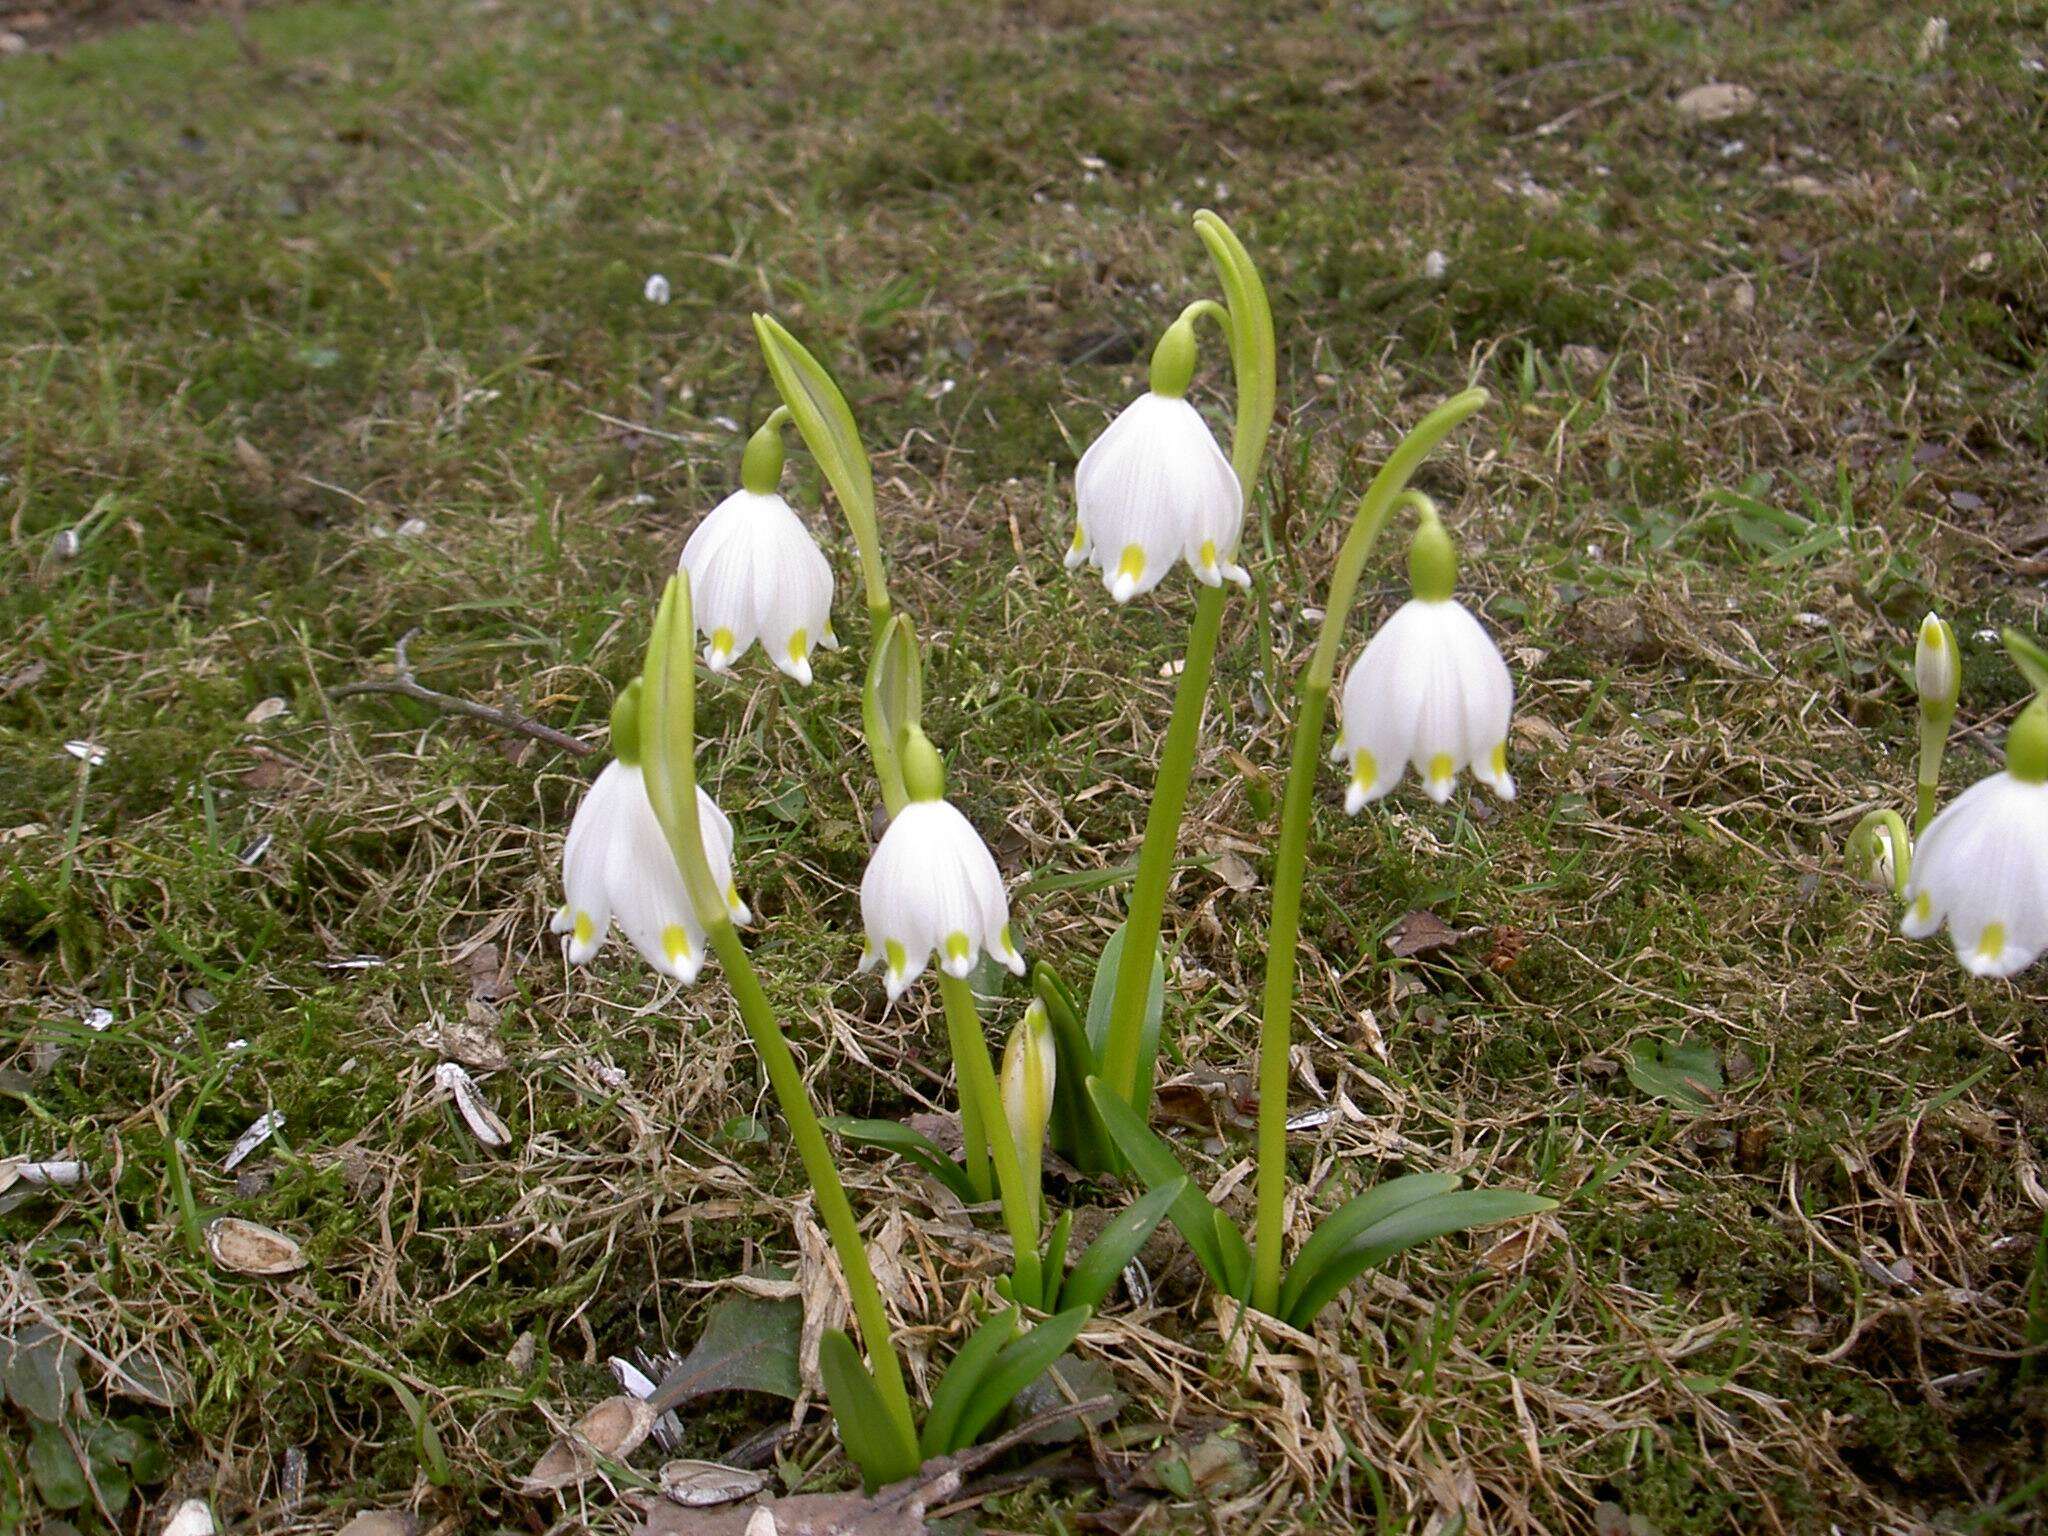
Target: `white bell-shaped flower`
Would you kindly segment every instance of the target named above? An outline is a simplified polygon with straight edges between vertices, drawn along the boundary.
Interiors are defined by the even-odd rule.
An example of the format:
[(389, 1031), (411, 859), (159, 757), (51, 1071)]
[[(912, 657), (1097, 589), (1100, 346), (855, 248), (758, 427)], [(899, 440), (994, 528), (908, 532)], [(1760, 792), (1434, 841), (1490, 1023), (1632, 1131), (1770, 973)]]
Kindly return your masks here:
[(2048, 703), (2038, 701), (2023, 711), (2008, 737), (2006, 770), (1976, 783), (1937, 816), (1919, 838), (1905, 892), (1904, 934), (1915, 939), (1931, 936), (1946, 922), (1960, 962), (1974, 975), (2004, 977), (2026, 968), (2048, 948)]
[(813, 646), (839, 647), (829, 622), (834, 583), (832, 568), (801, 520), (776, 491), (783, 463), (779, 422), (771, 421), (750, 439), (743, 466), (743, 486), (708, 513), (686, 542), (679, 565), (690, 577), (696, 623), (706, 642), (705, 661), (713, 672), (724, 671), (758, 639), (773, 665), (803, 685), (812, 682), (810, 655)]
[(942, 796), (943, 784), (935, 751), (914, 727), (907, 737), (903, 755), (904, 777), (912, 799), (895, 815), (871, 857), (860, 891), (865, 939), (859, 969), (884, 964), (888, 996), (893, 1002), (924, 970), (935, 951), (946, 974), (964, 979), (985, 951), (1021, 976), (1025, 964), (1011, 937), (1007, 899), (996, 860), (963, 814)]
[[(614, 711), (613, 744), (622, 755), (604, 768), (577, 808), (563, 850), (564, 903), (552, 919), (552, 931), (563, 936), (570, 962), (584, 965), (601, 949), (614, 918), (646, 962), (662, 974), (689, 985), (698, 977), (706, 954), (706, 927), (685, 891), (683, 878), (653, 807), (638, 760), (636, 682)], [(700, 786), (696, 792), (706, 860), (734, 923), (751, 920), (732, 879), (733, 830), (729, 820)]]
[(1348, 672), (1342, 693), (1341, 734), (1333, 759), (1350, 767), (1345, 810), (1353, 814), (1390, 791), (1412, 763), (1432, 800), (1446, 801), (1460, 772), (1466, 769), (1506, 800), (1517, 793), (1505, 759), (1514, 692), (1505, 661), (1479, 621), (1452, 596), (1456, 562), (1447, 533), (1431, 518), (1418, 532), (1410, 554), (1414, 595), (1376, 633)]
[(1235, 560), (1243, 523), (1243, 495), (1236, 473), (1197, 410), (1184, 397), (1194, 361), (1192, 329), (1186, 322), (1175, 322), (1155, 352), (1150, 390), (1122, 411), (1083, 455), (1074, 476), (1078, 523), (1064, 562), (1071, 570), (1085, 561), (1097, 566), (1113, 599), (1120, 604), (1157, 586), (1180, 558), (1203, 583), (1218, 587), (1225, 579), (1248, 586), (1248, 574)]
[(1916, 636), (1914, 671), (1915, 687), (1922, 709), (1937, 712), (1954, 710), (1959, 698), (1961, 682), (1959, 656), (1952, 627), (1931, 611), (1924, 618)]
[(1044, 1004), (1034, 999), (1006, 1043), (1000, 1070), (1000, 1090), (1006, 1120), (1028, 1165), (1036, 1168), (1057, 1083), (1057, 1060), (1051, 1026)]

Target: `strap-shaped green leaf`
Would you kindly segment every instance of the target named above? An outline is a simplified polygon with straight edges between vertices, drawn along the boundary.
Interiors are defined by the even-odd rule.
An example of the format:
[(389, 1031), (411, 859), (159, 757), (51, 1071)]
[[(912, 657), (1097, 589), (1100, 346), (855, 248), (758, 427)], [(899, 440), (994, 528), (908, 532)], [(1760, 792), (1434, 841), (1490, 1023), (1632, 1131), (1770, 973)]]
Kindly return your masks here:
[(1159, 1137), (1098, 1077), (1087, 1080), (1087, 1089), (1107, 1131), (1137, 1176), (1151, 1190), (1181, 1181), (1185, 1186), (1169, 1206), (1169, 1216), (1215, 1285), (1232, 1295), (1243, 1293), (1232, 1285), (1231, 1271), (1218, 1233), (1217, 1208), (1188, 1179), (1171, 1148)]
[(1059, 1290), (1060, 1302), (1065, 1306), (1099, 1306), (1122, 1273), (1188, 1186), (1188, 1180), (1182, 1175), (1149, 1191), (1116, 1216), (1081, 1254)]
[(955, 1355), (933, 1391), (920, 1441), (921, 1452), (927, 1459), (959, 1449), (954, 1436), (975, 1390), (987, 1374), (996, 1357), (1011, 1340), (1020, 1316), (1019, 1310), (1013, 1306), (984, 1321)]
[(1056, 1308), (1062, 1304), (1059, 1288), (1064, 1269), (1073, 1222), (1073, 1210), (1062, 1210), (1054, 1221), (1048, 1237), (1043, 1259), (1041, 1288), (1043, 1300), (1047, 1308)]
[(955, 1450), (974, 1445), (1016, 1395), (1038, 1378), (1072, 1344), (1091, 1315), (1091, 1308), (1079, 1305), (1057, 1314), (1002, 1349), (975, 1389), (953, 1435)]
[(1220, 1261), (1224, 1272), (1223, 1287), (1229, 1295), (1242, 1299), (1250, 1295), (1253, 1276), (1252, 1253), (1240, 1229), (1232, 1219), (1212, 1202), (1210, 1206)]
[(841, 1330), (828, 1330), (821, 1339), (819, 1358), (820, 1370), (843, 1447), (861, 1471), (864, 1487), (868, 1492), (916, 1473), (921, 1463), (917, 1445), (899, 1436), (899, 1427), (851, 1339)]
[(2014, 664), (2037, 693), (2048, 693), (2048, 651), (2031, 637), (2014, 628), (2008, 627), (2002, 631), (2002, 642)]
[(977, 1198), (962, 1167), (947, 1156), (936, 1143), (911, 1127), (895, 1121), (831, 1117), (820, 1121), (825, 1128), (857, 1144), (880, 1147), (896, 1152), (929, 1173), (965, 1203), (976, 1203)]
[(1359, 1274), (1424, 1241), (1450, 1233), (1554, 1209), (1557, 1201), (1516, 1191), (1465, 1188), (1425, 1199), (1366, 1229), (1329, 1262), (1304, 1287), (1292, 1311), (1284, 1319), (1297, 1328), (1308, 1328), (1316, 1314)]
[(888, 618), (889, 606), (880, 559), (872, 473), (851, 409), (829, 373), (802, 344), (771, 316), (757, 313), (752, 320), (774, 384), (805, 442), (838, 497), (859, 547), (870, 615), (878, 626)]
[(1282, 1286), (1278, 1307), (1280, 1317), (1291, 1317), (1301, 1293), (1319, 1271), (1365, 1230), (1417, 1202), (1458, 1189), (1463, 1179), (1456, 1173), (1420, 1173), (1394, 1178), (1354, 1196), (1324, 1219), (1298, 1252)]
[[(1118, 970), (1129, 930), (1128, 923), (1119, 926), (1100, 954), (1092, 983), (1087, 1013), (1087, 1033), (1096, 1061), (1105, 1059), (1114, 1006)], [(1148, 1113), (1164, 1005), (1165, 987), (1165, 964), (1155, 949), (1141, 1026), (1135, 1091), (1131, 1102), (1141, 1119)]]
[(1274, 411), (1277, 386), (1277, 361), (1273, 322), (1262, 279), (1241, 240), (1217, 214), (1205, 209), (1195, 214), (1194, 225), (1216, 267), (1230, 313), (1233, 372), (1238, 397), (1232, 459), (1248, 507), (1251, 502)]
[(1055, 1089), (1049, 1128), (1052, 1145), (1082, 1168), (1097, 1172), (1115, 1167), (1113, 1149), (1086, 1093), (1070, 1086), (1084, 1083), (1098, 1071), (1095, 1053), (1082, 1026), (1071, 994), (1050, 968), (1041, 962), (1034, 967), (1032, 979), (1035, 994), (1045, 1005), (1053, 1033), (1057, 1063), (1056, 1083), (1065, 1087)]

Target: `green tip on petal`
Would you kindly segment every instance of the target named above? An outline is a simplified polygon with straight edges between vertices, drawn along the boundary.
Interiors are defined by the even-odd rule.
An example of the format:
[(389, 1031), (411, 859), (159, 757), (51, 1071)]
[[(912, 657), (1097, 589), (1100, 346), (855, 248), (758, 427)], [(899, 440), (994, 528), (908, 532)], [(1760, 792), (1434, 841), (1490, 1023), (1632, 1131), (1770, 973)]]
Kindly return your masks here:
[(1451, 597), (1455, 586), (1457, 563), (1455, 544), (1439, 519), (1432, 514), (1424, 516), (1412, 540), (1409, 553), (1409, 567), (1411, 588), (1416, 599), (1429, 602), (1445, 601)]
[(1193, 326), (1187, 319), (1179, 319), (1168, 327), (1156, 347), (1150, 366), (1149, 388), (1153, 393), (1172, 398), (1184, 397), (1192, 381), (1197, 359), (1197, 344)]
[(900, 762), (905, 790), (910, 800), (917, 802), (935, 801), (943, 797), (945, 784), (943, 766), (937, 751), (918, 725), (910, 724), (903, 729)]
[(641, 758), (641, 711), (642, 679), (636, 675), (617, 695), (611, 712), (610, 743), (614, 757), (628, 766), (635, 766)]
[(2009, 732), (2006, 745), (2007, 770), (2015, 779), (2031, 784), (2048, 782), (2048, 697), (2038, 697), (2022, 711)]

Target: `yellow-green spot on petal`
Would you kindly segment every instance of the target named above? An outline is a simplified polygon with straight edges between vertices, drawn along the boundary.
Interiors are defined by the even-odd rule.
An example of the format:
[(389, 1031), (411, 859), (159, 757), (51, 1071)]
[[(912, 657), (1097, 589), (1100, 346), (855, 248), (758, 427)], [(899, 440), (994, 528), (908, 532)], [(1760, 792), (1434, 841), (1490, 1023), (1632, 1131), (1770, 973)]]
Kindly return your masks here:
[(1507, 772), (1507, 752), (1506, 743), (1502, 742), (1496, 745), (1492, 751), (1489, 758), (1491, 772), (1497, 776), (1505, 776)]
[(1359, 749), (1353, 755), (1353, 778), (1355, 783), (1368, 788), (1377, 780), (1377, 766), (1375, 757), (1369, 750)]
[(901, 975), (907, 968), (907, 955), (903, 944), (899, 941), (891, 939), (884, 943), (884, 954), (888, 970), (893, 974)]
[(590, 945), (594, 938), (594, 926), (590, 915), (586, 912), (579, 910), (574, 913), (573, 940), (578, 946)]
[(1083, 529), (1077, 520), (1070, 546), (1071, 551), (1078, 552), (1083, 551), (1085, 544), (1085, 537)]
[(787, 650), (788, 659), (792, 662), (801, 662), (805, 657), (808, 646), (808, 634), (806, 629), (800, 628), (793, 632), (788, 641)]
[(1929, 893), (1923, 892), (1918, 895), (1913, 907), (1913, 914), (1916, 921), (1924, 923), (1931, 918), (1931, 897)]
[(669, 962), (675, 964), (690, 956), (692, 949), (691, 941), (687, 930), (678, 924), (670, 924), (663, 928), (661, 936), (664, 952)]
[(1452, 756), (1447, 753), (1438, 753), (1430, 759), (1428, 767), (1428, 778), (1433, 782), (1447, 782), (1455, 776), (1455, 765)]
[(1995, 922), (1985, 928), (1979, 940), (1977, 948), (1979, 956), (1986, 959), (1995, 959), (2005, 948), (2005, 928), (2003, 924)]
[(1199, 548), (1199, 560), (1203, 570), (1214, 569), (1218, 563), (1218, 553), (1215, 541), (1211, 539), (1205, 539)]
[(998, 943), (1002, 951), (1006, 954), (1014, 954), (1016, 950), (1010, 925), (1006, 922), (999, 930)]
[(954, 962), (965, 962), (970, 952), (970, 941), (966, 933), (957, 931), (946, 938), (945, 947), (948, 959)]
[(743, 905), (735, 884), (729, 883), (724, 892), (724, 899), (728, 907), (735, 910)]
[(734, 650), (735, 636), (729, 628), (721, 626), (714, 629), (711, 642), (713, 652), (720, 655), (728, 655)]
[(1134, 580), (1142, 580), (1146, 564), (1145, 553), (1141, 545), (1134, 543), (1126, 546), (1121, 555), (1118, 567), (1118, 574), (1125, 575)]

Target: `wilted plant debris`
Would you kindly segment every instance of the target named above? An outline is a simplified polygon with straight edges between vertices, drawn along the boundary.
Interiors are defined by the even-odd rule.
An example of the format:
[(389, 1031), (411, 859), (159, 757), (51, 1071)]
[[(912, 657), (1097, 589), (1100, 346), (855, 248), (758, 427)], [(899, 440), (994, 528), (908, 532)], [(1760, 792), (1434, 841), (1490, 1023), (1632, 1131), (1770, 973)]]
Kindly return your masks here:
[(527, 4), (276, 4), (0, 6), (0, 502), (11, 559), (0, 660), (0, 1531), (177, 1536), (260, 1530), (781, 1532), (2033, 1530), (2048, 1519), (2048, 969), (2044, 575), (2043, 35), (2027, 9), (1623, 8), (1012, 7)]

